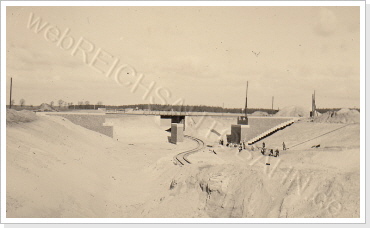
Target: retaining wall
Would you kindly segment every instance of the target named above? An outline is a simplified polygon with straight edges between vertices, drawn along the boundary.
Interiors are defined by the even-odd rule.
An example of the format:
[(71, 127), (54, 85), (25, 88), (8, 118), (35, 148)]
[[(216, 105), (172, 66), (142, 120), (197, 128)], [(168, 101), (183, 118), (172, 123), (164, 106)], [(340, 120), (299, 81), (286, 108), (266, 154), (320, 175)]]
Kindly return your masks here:
[(106, 135), (110, 137), (113, 137), (113, 127), (111, 126), (102, 126), (105, 121), (106, 116), (104, 115), (94, 115), (74, 114), (58, 114), (56, 115), (61, 116), (67, 119), (73, 123), (77, 125), (79, 125), (90, 130)]

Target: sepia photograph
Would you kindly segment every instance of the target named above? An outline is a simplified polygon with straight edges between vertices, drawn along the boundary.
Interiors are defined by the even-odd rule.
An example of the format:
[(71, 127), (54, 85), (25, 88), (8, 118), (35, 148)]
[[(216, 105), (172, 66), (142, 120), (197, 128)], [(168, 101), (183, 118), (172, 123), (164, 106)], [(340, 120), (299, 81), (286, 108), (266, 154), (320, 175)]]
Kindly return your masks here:
[(65, 5), (7, 5), (2, 19), (6, 19), (5, 49), (6, 70), (2, 71), (2, 118), (2, 148), (1, 155), (3, 184), (2, 209), (6, 219), (64, 219), (116, 219), (121, 222), (146, 219), (207, 219), (225, 218), (229, 221), (250, 222), (258, 218), (277, 222), (300, 218), (307, 223), (313, 219), (359, 219), (363, 215), (360, 172), (364, 169), (363, 154), (363, 100), (364, 58), (362, 54), (363, 4), (345, 1), (314, 5), (280, 4), (242, 4), (236, 5), (216, 4), (121, 4), (114, 5), (98, 2), (74, 6), (72, 1)]

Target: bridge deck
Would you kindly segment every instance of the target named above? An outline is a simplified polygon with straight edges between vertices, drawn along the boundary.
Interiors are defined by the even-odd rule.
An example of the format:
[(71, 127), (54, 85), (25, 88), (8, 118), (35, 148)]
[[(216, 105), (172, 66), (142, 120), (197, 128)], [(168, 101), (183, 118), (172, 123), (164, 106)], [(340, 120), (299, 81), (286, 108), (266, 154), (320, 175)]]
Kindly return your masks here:
[[(217, 116), (234, 117), (243, 116), (246, 114), (242, 113), (224, 113), (204, 112), (187, 112), (167, 111), (133, 111), (127, 112), (121, 111), (117, 111), (111, 110), (113, 111), (107, 111), (106, 114), (112, 114), (133, 115), (152, 115), (159, 116), (157, 115), (164, 116)], [(274, 116), (248, 116), (248, 118), (274, 118)], [(285, 118), (290, 119), (293, 117), (275, 117), (278, 118)]]

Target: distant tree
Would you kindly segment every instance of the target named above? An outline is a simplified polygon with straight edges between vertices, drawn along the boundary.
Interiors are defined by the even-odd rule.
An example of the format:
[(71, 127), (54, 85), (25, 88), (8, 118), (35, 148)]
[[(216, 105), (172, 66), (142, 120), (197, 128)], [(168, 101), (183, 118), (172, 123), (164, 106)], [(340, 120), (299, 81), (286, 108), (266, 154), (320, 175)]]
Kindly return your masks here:
[(69, 102), (68, 104), (67, 102), (67, 106), (68, 110), (70, 108), (72, 108), (73, 102)]
[(50, 104), (51, 107), (53, 107), (54, 103), (54, 101), (51, 101)]
[(85, 105), (89, 105), (91, 103), (89, 101), (85, 101)]
[(60, 99), (58, 102), (59, 107), (61, 107), (63, 105), (64, 101)]
[(103, 105), (103, 102), (102, 101), (98, 101), (97, 104), (98, 105)]
[(25, 101), (22, 97), (22, 100), (21, 98), (19, 102), (21, 107), (23, 107), (25, 105)]

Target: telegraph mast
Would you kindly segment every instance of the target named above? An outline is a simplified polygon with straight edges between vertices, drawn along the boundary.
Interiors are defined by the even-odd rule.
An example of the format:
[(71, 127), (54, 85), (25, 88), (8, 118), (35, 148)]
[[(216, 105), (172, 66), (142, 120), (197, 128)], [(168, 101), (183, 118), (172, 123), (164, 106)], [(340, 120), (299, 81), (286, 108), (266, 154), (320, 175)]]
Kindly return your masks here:
[(273, 111), (274, 101), (274, 96), (272, 96), (272, 109)]
[(248, 88), (248, 80), (247, 82), (246, 91), (246, 95), (245, 108), (245, 116), (247, 119), (247, 102)]
[(247, 104), (248, 98), (247, 100), (248, 88), (248, 82), (247, 80), (246, 93), (245, 108), (244, 115), (239, 116), (237, 120), (237, 124), (246, 125), (248, 125), (247, 109)]
[(11, 110), (12, 104), (12, 79), (11, 77), (10, 84), (10, 100), (9, 107)]
[(316, 109), (315, 94), (315, 89), (314, 92), (312, 95), (312, 106), (311, 117), (314, 118), (316, 114)]

